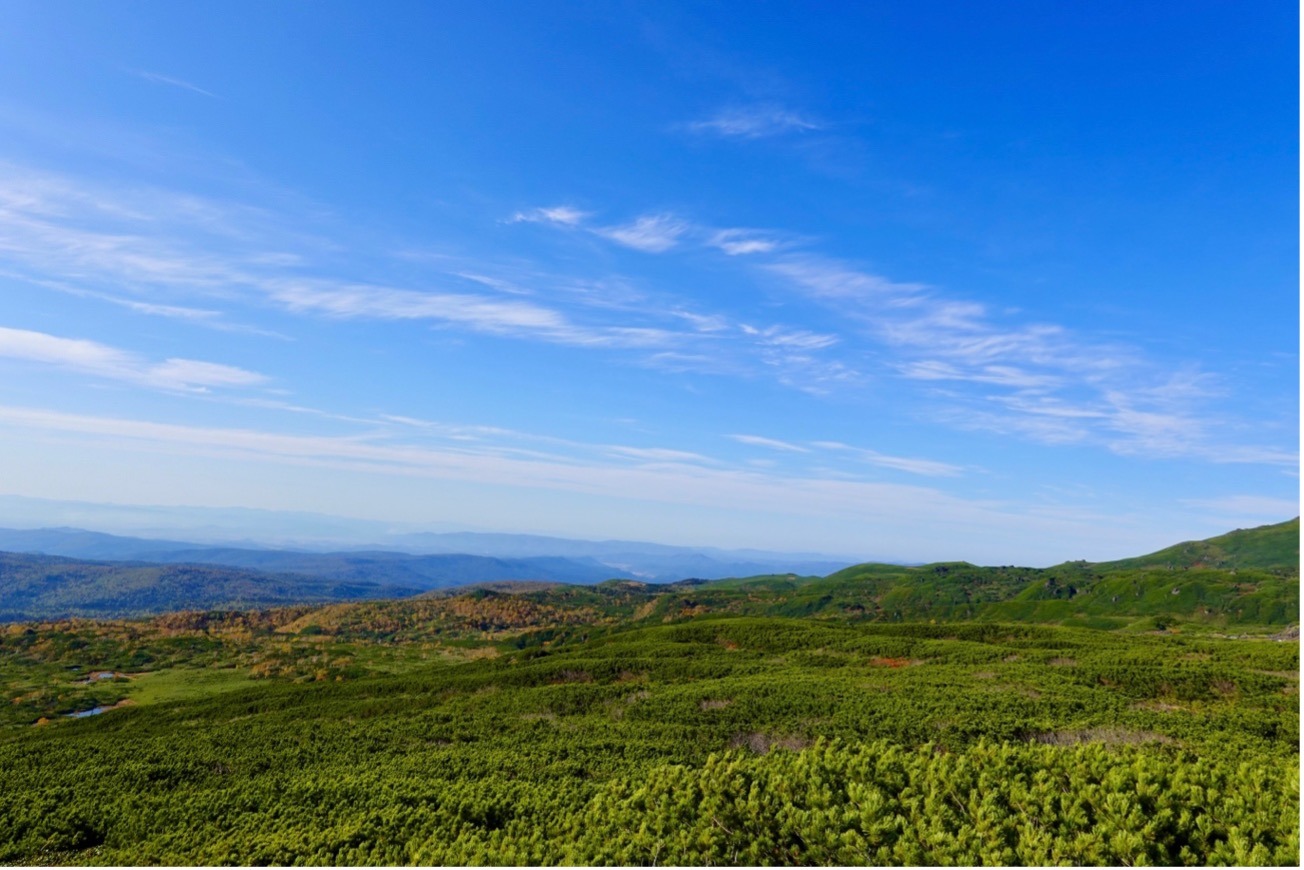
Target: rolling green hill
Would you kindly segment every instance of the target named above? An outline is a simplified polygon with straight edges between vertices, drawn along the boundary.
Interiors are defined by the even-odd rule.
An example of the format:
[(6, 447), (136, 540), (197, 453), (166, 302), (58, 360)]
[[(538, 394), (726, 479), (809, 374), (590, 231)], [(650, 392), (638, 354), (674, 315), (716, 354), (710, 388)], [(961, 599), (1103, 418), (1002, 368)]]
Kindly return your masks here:
[[(892, 621), (977, 619), (1051, 622), (1103, 628), (1158, 627), (1179, 623), (1213, 626), (1284, 626), (1299, 621), (1299, 519), (1284, 523), (1234, 532), (1204, 541), (1183, 543), (1147, 556), (1104, 563), (1071, 562), (1045, 569), (976, 566), (962, 561), (910, 567), (874, 563), (852, 566), (823, 578), (767, 577), (708, 583), (681, 597), (680, 609), (724, 610), (729, 612)], [(677, 603), (669, 599), (661, 605), (664, 612), (674, 612)]]
[(1149, 567), (1160, 567), (1240, 569), (1251, 568), (1268, 569), (1298, 567), (1300, 560), (1299, 543), (1300, 517), (1285, 522), (1248, 529), (1241, 529), (1206, 540), (1185, 542), (1145, 556), (1096, 564), (1096, 569), (1109, 571)]

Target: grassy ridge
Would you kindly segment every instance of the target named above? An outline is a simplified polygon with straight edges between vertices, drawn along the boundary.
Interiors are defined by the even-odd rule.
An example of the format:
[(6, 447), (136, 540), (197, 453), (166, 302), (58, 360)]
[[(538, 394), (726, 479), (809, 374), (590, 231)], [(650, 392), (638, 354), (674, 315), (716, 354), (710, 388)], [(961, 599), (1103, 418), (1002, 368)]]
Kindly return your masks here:
[(1185, 542), (1145, 556), (1097, 564), (1097, 569), (1110, 571), (1150, 567), (1177, 567), (1186, 568), (1201, 567), (1231, 569), (1259, 568), (1264, 569), (1299, 567), (1299, 535), (1300, 517), (1287, 522), (1248, 529), (1239, 529), (1224, 535), (1200, 541)]

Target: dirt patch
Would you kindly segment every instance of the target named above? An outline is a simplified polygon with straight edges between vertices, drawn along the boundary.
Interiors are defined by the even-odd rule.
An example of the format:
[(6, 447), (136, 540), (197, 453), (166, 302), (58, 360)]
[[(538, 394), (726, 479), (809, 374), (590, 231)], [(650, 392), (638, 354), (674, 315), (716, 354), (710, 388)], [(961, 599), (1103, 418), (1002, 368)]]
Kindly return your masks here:
[(544, 712), (542, 713), (527, 713), (520, 716), (521, 721), (551, 721), (555, 722), (558, 718), (556, 714), (552, 712)]
[(989, 671), (983, 671), (981, 672), (977, 672), (971, 675), (973, 679), (987, 680), (995, 679), (996, 673)]
[(625, 696), (619, 700), (614, 699), (606, 702), (605, 706), (610, 717), (616, 721), (624, 720), (627, 709), (640, 701), (650, 698), (652, 693), (648, 690), (642, 689)]
[(732, 704), (732, 700), (702, 700), (699, 705), (700, 709), (704, 711), (720, 709), (726, 708)]
[(1239, 690), (1235, 683), (1229, 680), (1223, 679), (1216, 679), (1210, 682), (1210, 688), (1213, 692), (1222, 697), (1233, 697), (1237, 695)]
[(1066, 667), (1075, 666), (1077, 663), (1076, 659), (1065, 657), (1056, 657), (1049, 660), (1047, 664), (1054, 667)]
[(1157, 700), (1148, 700), (1137, 703), (1133, 705), (1134, 709), (1163, 713), (1178, 712), (1184, 711), (1186, 708), (1179, 705)]
[(794, 735), (780, 736), (769, 735), (759, 732), (736, 735), (728, 744), (730, 749), (746, 748), (757, 754), (766, 754), (774, 749), (783, 749), (796, 752), (809, 747), (812, 742), (808, 739)]
[(652, 615), (658, 602), (654, 599), (639, 606), (631, 616), (634, 621), (645, 619)]
[(591, 674), (585, 671), (568, 669), (559, 672), (556, 677), (551, 681), (555, 684), (576, 683), (588, 683), (593, 682), (593, 678)]
[(1086, 743), (1101, 743), (1107, 745), (1133, 745), (1150, 743), (1169, 744), (1176, 742), (1171, 738), (1155, 732), (1130, 730), (1113, 727), (1103, 727), (1071, 731), (1060, 731), (1035, 734), (1029, 737), (1029, 742), (1060, 746), (1076, 745)]

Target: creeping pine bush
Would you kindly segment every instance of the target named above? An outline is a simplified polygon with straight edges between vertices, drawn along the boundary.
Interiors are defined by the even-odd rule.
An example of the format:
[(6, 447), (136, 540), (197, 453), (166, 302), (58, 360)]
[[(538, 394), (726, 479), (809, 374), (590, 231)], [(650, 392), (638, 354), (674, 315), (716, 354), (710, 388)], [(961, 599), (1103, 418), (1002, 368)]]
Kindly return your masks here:
[(1299, 764), (1267, 766), (1090, 744), (1071, 748), (981, 742), (962, 752), (942, 753), (930, 746), (909, 749), (883, 742), (850, 746), (832, 741), (798, 753), (776, 751), (761, 757), (733, 753), (710, 757), (702, 767), (661, 766), (642, 777), (614, 780), (570, 824), (571, 844), (558, 856), (566, 863), (632, 864), (1041, 865), (1293, 865), (1299, 861)]

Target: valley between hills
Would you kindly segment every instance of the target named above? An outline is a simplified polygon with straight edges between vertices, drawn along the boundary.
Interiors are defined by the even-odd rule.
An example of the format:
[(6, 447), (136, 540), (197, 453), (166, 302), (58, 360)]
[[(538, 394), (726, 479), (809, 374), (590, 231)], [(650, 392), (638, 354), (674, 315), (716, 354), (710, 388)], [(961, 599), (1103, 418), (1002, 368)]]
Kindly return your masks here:
[(463, 555), (400, 558), (394, 554), (238, 555), (250, 565), (189, 561), (183, 549), (155, 562), (6, 551), (0, 560), (0, 770), (0, 862), (27, 864), (843, 864), (1297, 865), (1299, 861), (1299, 519), (1106, 563), (1072, 562), (1040, 569), (955, 562), (915, 566), (867, 563), (836, 570), (655, 583), (602, 576), (602, 566), (581, 561), (581, 583), (567, 583), (565, 558), (487, 566)]

